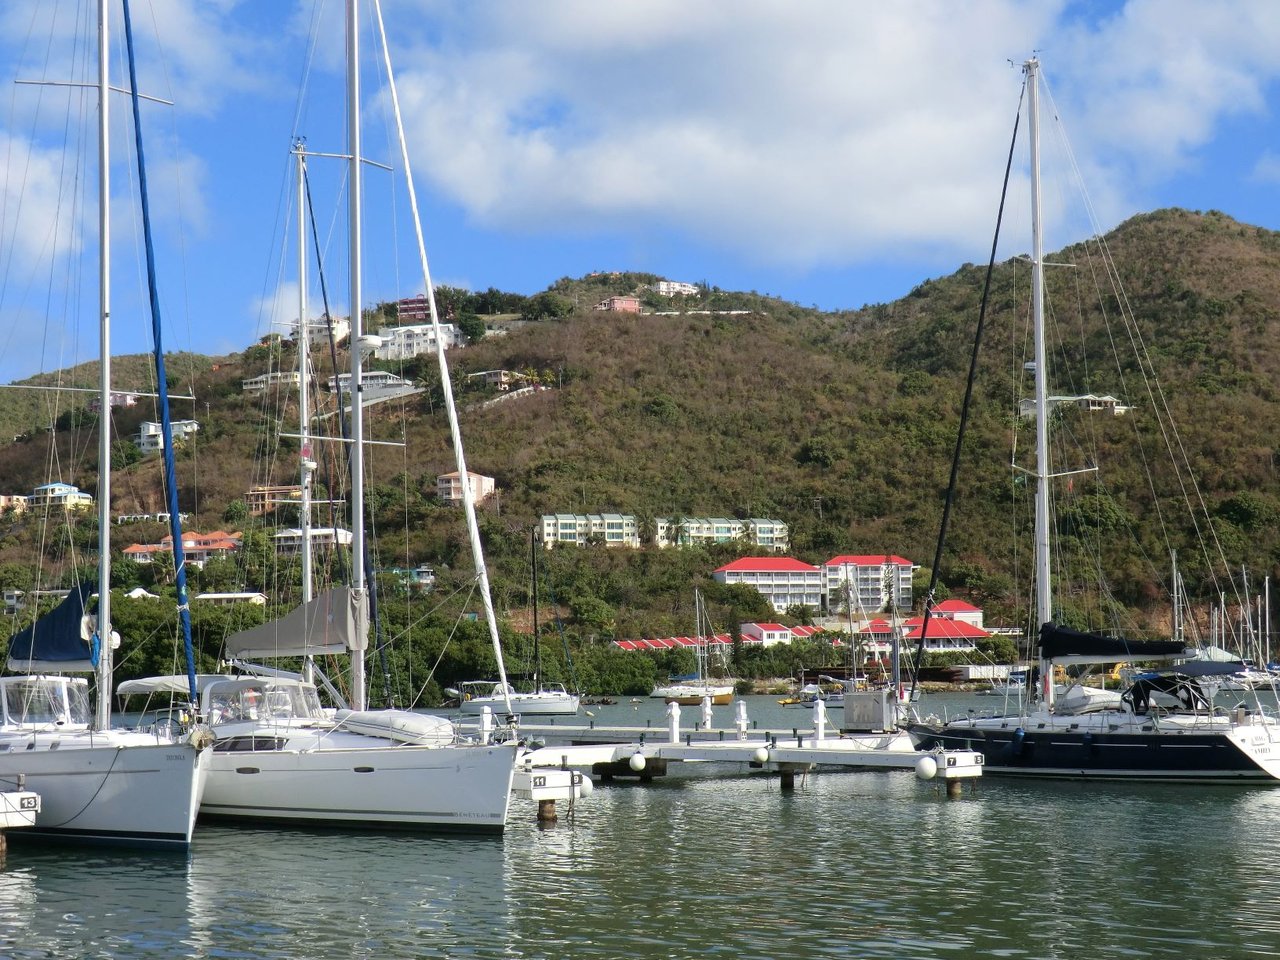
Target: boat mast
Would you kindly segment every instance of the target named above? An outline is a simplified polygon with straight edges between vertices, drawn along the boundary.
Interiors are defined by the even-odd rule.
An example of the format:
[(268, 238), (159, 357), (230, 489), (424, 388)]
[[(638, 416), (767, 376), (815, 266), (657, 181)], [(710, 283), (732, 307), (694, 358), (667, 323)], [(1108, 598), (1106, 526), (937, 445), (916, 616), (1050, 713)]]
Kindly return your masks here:
[[(1031, 213), (1033, 240), (1032, 253), (1035, 409), (1036, 413), (1036, 456), (1035, 545), (1036, 621), (1037, 629), (1052, 620), (1049, 531), (1049, 465), (1048, 442), (1047, 351), (1044, 327), (1044, 294), (1042, 216), (1039, 148), (1038, 59), (1032, 58), (1023, 64), (1027, 80), (1031, 179)], [(1052, 708), (1054, 697), (1052, 665), (1041, 658), (1041, 677), (1043, 701), (1047, 708)]]
[(426, 255), (425, 243), (397, 92), (379, 0), (373, 0), (379, 30), (386, 74), (387, 86), (393, 107), (406, 188), (412, 211), (412, 219), (433, 331), (436, 338), (437, 365), (440, 373), (442, 391), (462, 492), (463, 507), (479, 590), (504, 696), (504, 704), (510, 723), (514, 725), (514, 709), (510, 698), (503, 654), (488, 572), (483, 550), (475, 508), (475, 497), (468, 471), (439, 317), (434, 288)]
[(538, 571), (537, 560), (536, 531), (531, 528), (530, 538), (531, 548), (532, 592), (532, 614), (534, 649), (534, 693), (542, 693), (541, 683), (542, 669), (540, 651), (540, 639), (538, 627)]
[[(299, 478), (301, 488), (300, 505), (302, 601), (304, 606), (313, 599), (313, 558), (311, 528), (311, 479), (316, 465), (312, 457), (310, 431), (309, 358), (310, 330), (307, 314), (306, 193), (306, 165), (304, 145), (299, 139), (293, 148), (296, 161), (298, 219), (298, 276), (299, 298), (295, 345), (298, 354), (299, 388), (300, 450)], [(314, 681), (314, 659), (309, 656), (304, 659), (303, 670), (304, 679), (309, 683)]]
[(361, 225), (362, 207), (358, 19), (359, 0), (347, 0), (347, 97), (348, 143), (350, 333), (351, 382), (348, 396), (351, 404), (352, 588), (356, 608), (358, 641), (351, 657), (351, 706), (353, 710), (364, 710), (366, 706), (366, 686), (364, 652), (367, 645), (368, 621), (366, 602), (364, 553), (364, 432), (362, 402), (362, 341), (363, 335), (361, 257)]
[(110, 728), (112, 668), (110, 591), (110, 415), (111, 362), (110, 341), (110, 200), (109, 150), (108, 13), (106, 0), (98, 0), (99, 194), (100, 379), (99, 390), (99, 424), (98, 541), (99, 545), (97, 621), (100, 651), (96, 674), (98, 692), (93, 726), (97, 731)]

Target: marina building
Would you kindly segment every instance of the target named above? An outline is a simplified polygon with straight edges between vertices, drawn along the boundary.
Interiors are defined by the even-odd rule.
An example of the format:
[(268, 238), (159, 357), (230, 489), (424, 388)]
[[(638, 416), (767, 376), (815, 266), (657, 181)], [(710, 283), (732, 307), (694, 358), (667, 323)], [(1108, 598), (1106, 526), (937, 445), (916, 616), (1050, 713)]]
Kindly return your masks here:
[(717, 582), (728, 584), (739, 583), (756, 588), (779, 613), (791, 606), (802, 605), (814, 610), (822, 609), (824, 598), (824, 574), (822, 569), (789, 557), (745, 557), (718, 568), (712, 575)]
[(641, 547), (636, 516), (615, 514), (591, 515), (562, 515), (545, 515), (541, 518), (542, 526), (542, 542), (548, 549), (555, 545), (584, 545), (593, 540), (597, 540), (609, 546)]

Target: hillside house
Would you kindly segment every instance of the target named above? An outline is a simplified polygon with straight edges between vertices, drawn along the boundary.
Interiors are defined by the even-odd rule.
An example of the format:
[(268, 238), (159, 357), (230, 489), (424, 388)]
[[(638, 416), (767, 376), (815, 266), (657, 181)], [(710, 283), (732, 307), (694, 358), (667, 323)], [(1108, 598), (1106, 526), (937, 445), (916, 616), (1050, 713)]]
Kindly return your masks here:
[(632, 313), (640, 314), (640, 301), (638, 297), (632, 296), (612, 296), (600, 302), (593, 307), (593, 311)]
[(700, 288), (695, 284), (663, 280), (653, 285), (652, 289), (660, 295), (666, 297), (672, 297), (677, 295), (694, 296), (701, 294)]
[[(436, 490), (438, 499), (444, 504), (459, 504), (463, 502), (463, 486), (459, 471), (439, 475), (436, 479)], [(496, 489), (494, 478), (469, 471), (467, 478), (474, 504), (479, 503), (493, 495)]]
[(45, 508), (60, 507), (69, 510), (88, 510), (93, 508), (94, 502), (92, 495), (82, 492), (76, 486), (60, 482), (54, 482), (35, 488), (27, 500), (28, 510), (37, 510)]
[(281, 504), (300, 504), (302, 499), (302, 487), (298, 485), (256, 485), (244, 494), (244, 498), (248, 511), (253, 516), (261, 516), (272, 511)]
[[(335, 545), (349, 546), (352, 542), (352, 532), (343, 528), (325, 527), (310, 528), (310, 541), (313, 551), (318, 548), (331, 547)], [(303, 541), (302, 529), (294, 528), (279, 530), (274, 536), (275, 548), (278, 556), (293, 556), (301, 553)]]
[[(182, 536), (182, 547), (185, 564), (201, 569), (210, 558), (229, 557), (241, 548), (242, 536), (240, 532), (227, 532), (219, 530), (204, 534), (193, 531), (185, 531)], [(167, 535), (157, 544), (134, 544), (124, 548), (123, 555), (142, 564), (152, 564), (160, 554), (172, 553), (173, 535)]]
[[(139, 432), (135, 441), (140, 450), (144, 453), (153, 453), (164, 449), (163, 425), (157, 422), (143, 421), (139, 427)], [(198, 422), (193, 420), (171, 421), (171, 431), (174, 445), (180, 445), (198, 432), (200, 428)]]
[[(375, 349), (374, 356), (383, 360), (407, 360), (422, 354), (436, 352), (436, 330), (431, 323), (379, 328), (378, 336), (383, 342)], [(441, 323), (440, 328), (440, 338), (446, 350), (462, 345), (465, 341), (465, 337), (454, 323)]]

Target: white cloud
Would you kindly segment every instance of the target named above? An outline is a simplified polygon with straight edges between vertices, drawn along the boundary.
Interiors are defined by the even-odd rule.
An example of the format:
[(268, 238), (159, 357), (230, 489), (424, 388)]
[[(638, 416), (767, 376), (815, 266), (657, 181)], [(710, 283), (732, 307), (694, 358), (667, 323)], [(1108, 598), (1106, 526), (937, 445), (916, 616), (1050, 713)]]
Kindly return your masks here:
[(1102, 21), (1083, 22), (1075, 5), (991, 0), (881, 4), (733, 2), (496, 3), (484, 7), (422, 0), (418, 33), (397, 33), (396, 68), (418, 171), (487, 227), (541, 233), (668, 229), (764, 263), (806, 266), (888, 256), (970, 256), (989, 234), (1020, 81), (1010, 63), (1039, 48), (1059, 108), (1103, 226), (1140, 208), (1152, 185), (1190, 165), (1224, 116), (1263, 109), (1263, 88), (1280, 70), (1271, 53), (1280, 43), (1280, 8), (1268, 2), (1199, 3), (1134, 0)]

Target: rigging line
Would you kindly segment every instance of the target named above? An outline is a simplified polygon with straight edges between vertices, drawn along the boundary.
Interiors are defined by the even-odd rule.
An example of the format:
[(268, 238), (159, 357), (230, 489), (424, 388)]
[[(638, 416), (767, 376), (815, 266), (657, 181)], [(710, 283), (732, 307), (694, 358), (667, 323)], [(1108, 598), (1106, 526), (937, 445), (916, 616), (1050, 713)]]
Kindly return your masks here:
[[(1194, 473), (1190, 471), (1190, 460), (1172, 417), (1166, 395), (1157, 379), (1153, 389), (1148, 370), (1154, 371), (1154, 366), (1127, 294), (1119, 282), (1119, 273), (1106, 240), (1102, 235), (1096, 211), (1084, 186), (1078, 163), (1064, 135), (1063, 143), (1083, 199), (1127, 333), (1136, 355), (1141, 358), (1140, 369), (1145, 387), (1175, 469), (1175, 474), (1195, 527), (1197, 538), (1202, 539), (1196, 512), (1191, 509), (1191, 497), (1187, 490), (1188, 484), (1183, 475), (1184, 467), (1190, 478), (1190, 487), (1207, 524), (1213, 544), (1238, 600), (1240, 596), (1239, 589), (1226, 561), (1225, 555)], [(1209, 563), (1210, 573), (1216, 587), (1219, 578)], [(1175, 445), (1180, 458), (1174, 455)], [(1170, 442), (1170, 432), (1176, 442)]]
[[(164, 477), (167, 490), (178, 609), (181, 622), (190, 696), (193, 703), (198, 703), (190, 616), (173, 450), (173, 443), (162, 337), (162, 327), (151, 230), (150, 209), (146, 178), (136, 64), (129, 0), (123, 1), (125, 35), (128, 57), (138, 178), (146, 252), (149, 300), (151, 309), (157, 388), (160, 395), (162, 434), (164, 445)], [(98, 586), (101, 591), (110, 591), (108, 583)], [(103, 642), (110, 644), (109, 632)]]
[[(338, 359), (326, 278), (310, 184), (309, 173), (304, 166), (303, 175), (307, 210), (317, 265), (317, 277), (320, 287), (331, 363), (334, 374), (334, 392), (337, 418), (341, 436), (345, 442), (349, 435), (347, 421), (342, 406), (342, 393), (340, 388)], [(334, 452), (325, 457), (325, 481), (329, 494), (328, 510), (331, 528), (338, 526), (334, 480), (336, 472), (331, 465), (338, 454)], [(344, 579), (348, 576), (344, 564), (345, 558), (341, 551), (334, 550), (333, 558), (336, 575)]]
[[(468, 581), (470, 588), (467, 600), (462, 606), (461, 611), (448, 635), (419, 690), (409, 705), (409, 709), (415, 708), (425, 692), (427, 684), (431, 683), (444, 656), (457, 633), (462, 621), (466, 609), (479, 586), (478, 577)], [(460, 593), (460, 587), (454, 593)]]
[[(1007, 196), (1020, 119), (1021, 106), (1028, 85), (1024, 79), (1016, 113), (991, 249), (970, 362), (956, 443), (954, 448), (950, 476), (925, 604), (920, 638), (912, 665), (911, 685), (908, 700), (914, 700), (939, 576), (939, 569), (958, 481), (959, 466), (977, 371), (982, 336), (988, 304), (1002, 219)], [(894, 689), (900, 689), (900, 677), (893, 677)], [(892, 588), (896, 595), (897, 584)]]

